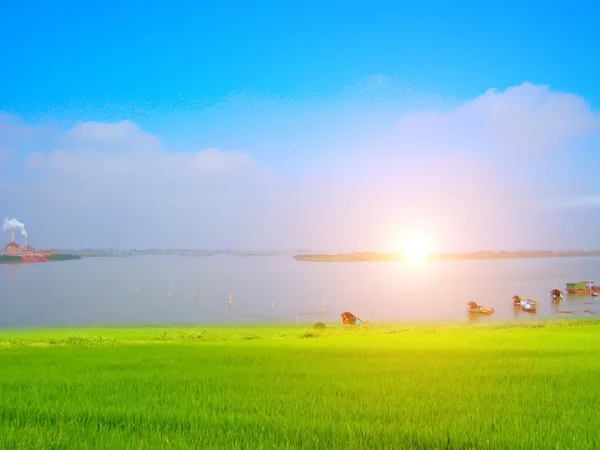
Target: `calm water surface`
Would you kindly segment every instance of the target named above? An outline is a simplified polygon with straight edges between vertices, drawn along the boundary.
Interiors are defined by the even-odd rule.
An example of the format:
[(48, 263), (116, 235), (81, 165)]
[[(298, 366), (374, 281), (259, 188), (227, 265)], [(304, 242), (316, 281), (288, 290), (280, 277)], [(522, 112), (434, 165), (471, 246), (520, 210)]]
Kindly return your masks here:
[[(362, 318), (377, 321), (467, 321), (466, 304), (470, 300), (496, 308), (495, 315), (480, 320), (523, 320), (567, 315), (557, 313), (550, 300), (549, 291), (556, 286), (563, 291), (566, 282), (590, 278), (600, 283), (600, 258), (574, 258), (456, 261), (430, 261), (419, 263), (321, 263), (299, 262), (288, 256), (212, 256), (208, 257), (141, 256), (117, 258), (85, 258), (81, 260), (36, 264), (0, 264), (0, 327), (60, 325), (171, 323), (280, 322), (339, 322), (339, 313), (350, 311)], [(600, 302), (588, 295), (566, 296), (560, 308), (566, 310), (597, 309), (600, 315)], [(537, 314), (515, 313), (511, 297), (516, 294), (540, 300)], [(172, 298), (167, 296), (172, 276)], [(234, 301), (228, 305), (229, 293)], [(139, 284), (140, 294), (135, 293)]]

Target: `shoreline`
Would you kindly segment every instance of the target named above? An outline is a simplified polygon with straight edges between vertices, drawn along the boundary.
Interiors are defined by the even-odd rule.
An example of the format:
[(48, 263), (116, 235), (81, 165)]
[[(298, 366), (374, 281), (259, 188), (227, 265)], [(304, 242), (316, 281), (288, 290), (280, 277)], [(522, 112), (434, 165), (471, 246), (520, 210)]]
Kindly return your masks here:
[[(600, 257), (600, 250), (592, 250), (588, 251), (503, 251), (497, 252), (485, 251), (469, 253), (439, 253), (430, 255), (426, 260), (443, 261), (478, 260), (503, 259), (533, 259), (552, 258), (587, 257)], [(358, 252), (351, 253), (327, 254), (302, 254), (294, 255), (292, 258), (298, 261), (305, 262), (390, 262), (411, 261), (400, 253)]]
[(177, 325), (105, 325), (95, 326), (59, 327), (0, 328), (0, 349), (29, 347), (84, 346), (128, 345), (206, 342), (223, 342), (256, 340), (265, 341), (293, 339), (320, 338), (336, 339), (354, 336), (374, 337), (383, 338), (394, 335), (439, 334), (458, 332), (497, 332), (510, 330), (519, 331), (539, 329), (561, 329), (595, 327), (600, 327), (600, 320), (591, 318), (551, 318), (516, 322), (502, 321), (426, 323), (417, 324), (403, 323), (389, 323), (365, 324), (358, 326), (329, 325), (323, 329), (314, 329), (313, 323), (299, 324), (249, 324)]

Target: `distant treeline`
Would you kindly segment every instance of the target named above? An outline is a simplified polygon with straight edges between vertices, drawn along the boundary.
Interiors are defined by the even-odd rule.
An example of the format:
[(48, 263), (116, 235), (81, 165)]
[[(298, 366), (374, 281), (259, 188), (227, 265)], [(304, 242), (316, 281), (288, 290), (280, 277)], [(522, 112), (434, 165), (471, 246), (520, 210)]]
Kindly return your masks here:
[[(464, 253), (443, 253), (433, 254), (427, 259), (436, 260), (458, 260), (481, 259), (504, 259), (527, 258), (544, 258), (567, 257), (587, 257), (600, 256), (600, 250), (580, 251), (562, 251), (540, 250), (538, 251), (502, 251), (498, 252), (490, 251), (484, 251)], [(356, 252), (345, 254), (303, 254), (295, 255), (293, 258), (300, 261), (321, 262), (373, 262), (400, 261), (406, 259), (401, 253)]]

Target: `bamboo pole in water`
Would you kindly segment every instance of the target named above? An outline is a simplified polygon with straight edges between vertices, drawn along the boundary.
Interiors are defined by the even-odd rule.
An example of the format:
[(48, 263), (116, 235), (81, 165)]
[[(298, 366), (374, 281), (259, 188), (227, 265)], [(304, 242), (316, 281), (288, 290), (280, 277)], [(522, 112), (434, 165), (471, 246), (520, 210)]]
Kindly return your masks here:
[(172, 298), (172, 277), (171, 275), (169, 289), (167, 296), (168, 298)]

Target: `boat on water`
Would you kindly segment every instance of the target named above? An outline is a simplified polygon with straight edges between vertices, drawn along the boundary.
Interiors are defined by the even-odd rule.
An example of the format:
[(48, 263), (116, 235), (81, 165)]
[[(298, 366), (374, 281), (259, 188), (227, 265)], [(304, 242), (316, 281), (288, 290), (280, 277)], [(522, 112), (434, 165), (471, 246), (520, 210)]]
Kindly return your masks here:
[(516, 307), (521, 309), (522, 311), (534, 313), (537, 311), (537, 300), (516, 295), (513, 298), (513, 305)]
[(553, 289), (551, 292), (551, 294), (553, 301), (557, 302), (563, 299), (563, 292), (558, 289)]
[(472, 301), (467, 304), (468, 306), (467, 310), (469, 314), (490, 315), (494, 313), (494, 308), (492, 307), (487, 307), (480, 305), (473, 301)]
[(579, 281), (577, 282), (570, 282), (566, 284), (566, 291), (571, 294), (587, 294), (595, 292), (598, 290), (598, 286), (593, 286), (593, 281)]
[(521, 304), (521, 310), (523, 311), (535, 313), (537, 310), (537, 306), (535, 302), (529, 301), (523, 301)]

